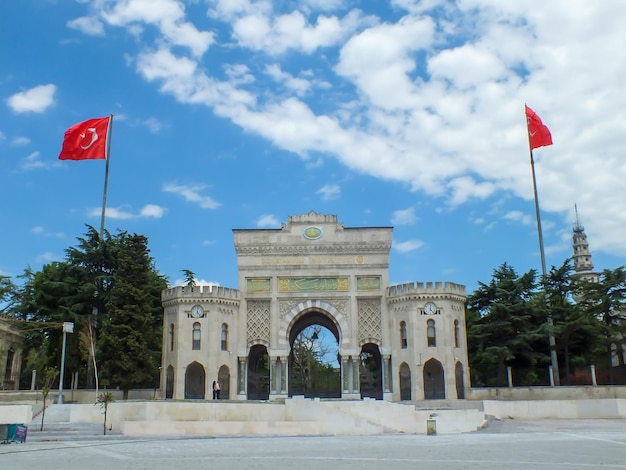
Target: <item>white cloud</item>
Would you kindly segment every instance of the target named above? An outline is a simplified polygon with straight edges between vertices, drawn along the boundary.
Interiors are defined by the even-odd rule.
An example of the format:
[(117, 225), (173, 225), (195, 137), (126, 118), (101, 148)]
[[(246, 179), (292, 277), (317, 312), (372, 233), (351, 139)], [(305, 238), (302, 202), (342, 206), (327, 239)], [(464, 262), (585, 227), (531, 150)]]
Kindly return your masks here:
[(310, 24), (302, 13), (296, 10), (289, 13), (272, 17), (265, 12), (256, 12), (236, 19), (233, 23), (233, 35), (240, 46), (254, 50), (261, 50), (266, 53), (277, 55), (293, 49), (309, 54), (320, 48), (329, 47), (335, 45), (354, 31), (361, 25), (373, 21), (368, 18), (363, 18), (359, 12), (355, 10), (349, 13), (342, 19), (332, 16), (318, 16), (316, 24)]
[(16, 93), (7, 99), (7, 103), (12, 110), (17, 113), (31, 112), (42, 113), (54, 104), (54, 97), (56, 90), (56, 86), (53, 84), (48, 84), (46, 85), (40, 85), (24, 91)]
[(215, 209), (221, 205), (217, 202), (209, 196), (205, 196), (199, 193), (206, 187), (203, 185), (196, 185), (186, 186), (173, 183), (168, 183), (163, 186), (163, 191), (181, 195), (185, 200), (199, 204), (203, 209)]
[[(127, 220), (141, 218), (161, 218), (167, 210), (157, 205), (148, 204), (141, 209), (137, 214), (124, 207), (106, 207), (105, 217), (109, 219), (123, 220)], [(98, 208), (94, 208), (89, 211), (89, 217), (100, 217), (102, 213), (102, 207)]]
[(57, 238), (61, 239), (65, 238), (65, 234), (62, 232), (51, 232), (47, 231), (44, 227), (40, 226), (36, 226), (31, 229), (32, 234), (41, 235), (47, 237)]
[(417, 217), (415, 214), (415, 208), (409, 208), (407, 209), (397, 210), (392, 213), (392, 217), (391, 221), (392, 225), (414, 225), (417, 221)]
[(473, 198), (478, 199), (485, 199), (494, 193), (497, 188), (493, 183), (487, 182), (477, 183), (472, 177), (467, 176), (456, 178), (450, 181), (448, 186), (452, 195), (450, 201), (452, 205), (459, 205)]
[[(335, 158), (350, 170), (406, 185), (416, 191), (440, 197), (452, 208), (473, 200), (510, 195), (532, 201), (523, 102), (530, 104), (552, 130), (555, 146), (535, 151), (536, 166), (543, 210), (566, 217), (576, 200), (583, 208), (589, 234), (597, 248), (626, 255), (626, 213), (615, 201), (626, 179), (626, 140), (624, 136), (626, 99), (621, 78), (626, 76), (626, 63), (606, 44), (622, 44), (626, 38), (621, 20), (626, 13), (626, 4), (619, 2), (587, 2), (584, 8), (574, 8), (566, 0), (515, 2), (487, 0), (444, 1), (440, 0), (394, 0), (390, 3), (404, 16), (384, 22), (350, 10), (343, 16), (304, 16), (314, 8), (340, 8), (331, 1), (311, 0), (298, 11), (277, 12), (270, 1), (215, 0), (208, 15), (232, 28), (232, 38), (224, 38), (224, 46), (246, 55), (245, 67), (240, 56), (224, 66), (226, 80), (222, 81), (198, 53), (206, 49), (191, 44), (199, 29), (187, 21), (182, 4), (173, 0), (152, 2), (124, 0), (104, 13), (108, 21), (128, 29), (157, 25), (160, 36), (136, 56), (137, 72), (184, 104), (203, 104), (243, 129), (303, 158)], [(191, 46), (181, 52), (171, 30), (188, 23), (192, 35), (180, 39)], [(315, 84), (325, 80), (333, 84), (332, 88), (307, 87), (299, 79)], [(278, 90), (267, 74), (286, 86)]]
[(172, 45), (185, 47), (189, 49), (193, 55), (197, 57), (202, 56), (214, 41), (214, 36), (212, 32), (198, 30), (193, 24), (185, 21), (185, 10), (182, 2), (175, 0), (118, 0), (110, 9), (104, 9), (99, 12), (104, 21), (113, 26), (119, 26), (132, 29), (141, 23), (149, 24), (157, 27), (166, 41)]
[(58, 260), (59, 258), (52, 253), (50, 252), (44, 252), (36, 257), (36, 262), (45, 264), (46, 263), (52, 262)]
[(317, 190), (315, 194), (320, 194), (323, 200), (330, 200), (337, 199), (340, 195), (341, 191), (341, 187), (336, 184), (328, 184)]
[(510, 211), (503, 216), (504, 220), (508, 220), (522, 223), (524, 225), (532, 225), (535, 221), (534, 217), (517, 210), (513, 210), (515, 211)]
[(150, 132), (154, 134), (158, 133), (161, 129), (163, 127), (161, 122), (157, 119), (153, 117), (150, 117), (144, 121), (144, 125), (147, 127)]
[(424, 242), (417, 240), (408, 240), (403, 242), (399, 242), (393, 241), (392, 246), (395, 250), (401, 253), (405, 253), (417, 250), (423, 246)]
[(21, 169), (26, 171), (38, 169), (43, 168), (47, 168), (48, 164), (40, 159), (40, 152), (36, 151), (30, 154), (23, 159), (21, 165)]
[(340, 8), (344, 5), (344, 0), (302, 0), (300, 4), (305, 7), (308, 7), (314, 10), (328, 11)]
[[(194, 278), (194, 283), (195, 281), (196, 286), (207, 286), (218, 287), (221, 285), (217, 282), (213, 281), (207, 281), (203, 279)], [(187, 280), (182, 278), (180, 278), (175, 280), (171, 287), (184, 286), (188, 285), (187, 284)]]
[(272, 13), (272, 2), (268, 0), (259, 0), (255, 1), (249, 0), (214, 0), (213, 3), (215, 4), (214, 8), (207, 11), (209, 16), (220, 19), (227, 22), (230, 22), (242, 16), (253, 15), (253, 14), (268, 15)]
[(165, 214), (166, 210), (160, 206), (152, 204), (148, 204), (142, 208), (140, 212), (140, 216), (142, 217), (161, 218)]
[(29, 138), (21, 136), (17, 136), (19, 137), (16, 137), (11, 140), (11, 144), (14, 146), (23, 146), (28, 145), (31, 141)]
[(272, 214), (265, 214), (260, 216), (256, 223), (257, 227), (262, 228), (277, 228), (281, 226), (280, 221)]
[(486, 82), (502, 80), (510, 77), (513, 73), (506, 69), (505, 64), (493, 53), (470, 43), (457, 48), (444, 50), (429, 60), (428, 67), (431, 77), (437, 80), (449, 81), (454, 86), (460, 88), (479, 86)]
[(300, 96), (305, 94), (309, 89), (311, 85), (309, 81), (301, 78), (294, 77), (290, 74), (281, 70), (280, 64), (271, 64), (266, 66), (266, 73), (278, 82), (280, 82), (287, 88), (293, 91)]
[(104, 36), (104, 28), (102, 22), (97, 18), (89, 16), (84, 17), (80, 17), (73, 20), (67, 22), (67, 26), (73, 29), (75, 29), (85, 34), (93, 36)]
[[(126, 209), (110, 207), (105, 207), (105, 217), (108, 219), (127, 220), (132, 219), (136, 217), (136, 215)], [(102, 212), (102, 208), (94, 208), (88, 213), (92, 217), (100, 217)]]

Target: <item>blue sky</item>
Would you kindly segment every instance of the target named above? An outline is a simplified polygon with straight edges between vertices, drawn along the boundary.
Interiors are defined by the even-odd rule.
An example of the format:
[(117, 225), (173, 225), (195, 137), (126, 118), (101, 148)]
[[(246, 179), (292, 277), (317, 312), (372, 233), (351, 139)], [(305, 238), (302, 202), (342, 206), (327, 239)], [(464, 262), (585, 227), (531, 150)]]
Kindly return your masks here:
[(199, 282), (238, 287), (232, 228), (279, 228), (288, 216), (311, 212), (334, 214), (347, 226), (394, 226), (390, 279), (393, 284), (411, 281), (449, 281), (465, 284), (470, 293), (505, 261), (521, 273), (540, 266), (523, 103), (533, 108), (552, 132), (554, 145), (534, 151), (548, 266), (561, 264), (570, 254), (575, 202), (589, 238), (596, 270), (623, 266), (626, 253), (625, 159), (626, 141), (626, 59), (619, 49), (626, 43), (626, 3), (618, 0), (595, 2), (565, 0), (510, 2), (491, 0), (394, 0), (388, 1), (314, 0), (284, 1), (218, 0), (21, 0), (2, 3), (0, 14), (0, 163), (0, 275), (17, 276), (28, 266), (38, 271), (47, 262), (64, 259), (64, 251), (86, 232), (85, 223), (99, 228), (105, 169), (104, 161), (58, 161), (64, 130), (86, 119), (114, 114), (107, 208), (106, 229), (147, 235), (156, 267), (174, 284), (181, 281), (183, 268), (195, 272)]

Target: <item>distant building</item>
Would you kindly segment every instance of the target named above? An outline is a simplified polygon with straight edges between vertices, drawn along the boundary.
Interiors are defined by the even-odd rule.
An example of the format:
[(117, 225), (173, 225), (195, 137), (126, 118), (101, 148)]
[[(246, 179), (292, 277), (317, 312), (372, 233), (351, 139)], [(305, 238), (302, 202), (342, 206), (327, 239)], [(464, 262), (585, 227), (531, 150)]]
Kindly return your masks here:
[(580, 223), (577, 208), (575, 205), (575, 215), (576, 219), (573, 226), (573, 267), (575, 275), (590, 282), (598, 282), (599, 278), (599, 274), (594, 271), (594, 266), (592, 261), (592, 257), (584, 228)]
[[(191, 286), (170, 288), (163, 292), (164, 324), (161, 382), (166, 399), (211, 399), (213, 380), (221, 383), (221, 398), (236, 400), (275, 400), (297, 395), (358, 399), (368, 397), (390, 401), (464, 398), (470, 383), (465, 322), (466, 286), (452, 283), (411, 283), (390, 286), (388, 277), (389, 257), (392, 241), (392, 227), (346, 227), (337, 221), (337, 216), (311, 213), (291, 217), (278, 229), (233, 229), (239, 276), (239, 289), (211, 286)], [(336, 342), (338, 353), (335, 382), (302, 392), (293, 374), (293, 345), (298, 334), (311, 325), (318, 325), (328, 330)]]
[[(576, 204), (575, 207), (575, 221), (573, 227), (573, 268), (576, 276), (589, 282), (593, 282), (597, 283), (599, 280), (599, 273), (595, 272), (588, 241), (583, 227), (580, 223)], [(611, 348), (612, 352), (611, 358), (611, 362), (614, 367), (623, 367), (626, 362), (626, 344), (613, 344)]]
[(23, 338), (19, 330), (14, 327), (8, 320), (8, 318), (0, 314), (0, 366), (5, 365), (0, 371), (0, 390), (15, 390), (19, 389), (19, 385), (22, 359), (21, 361), (22, 342)]

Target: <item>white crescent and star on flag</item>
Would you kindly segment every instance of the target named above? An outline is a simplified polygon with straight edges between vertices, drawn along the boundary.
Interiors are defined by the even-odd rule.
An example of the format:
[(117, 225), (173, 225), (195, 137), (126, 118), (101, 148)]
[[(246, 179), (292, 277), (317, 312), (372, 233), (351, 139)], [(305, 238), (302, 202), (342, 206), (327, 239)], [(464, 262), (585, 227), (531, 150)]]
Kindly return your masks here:
[(99, 138), (97, 133), (96, 128), (91, 127), (86, 130), (91, 133), (91, 141), (86, 146), (82, 145), (86, 138), (87, 134), (84, 132), (80, 134), (81, 140), (80, 147), (84, 150), (86, 150), (93, 146), (98, 139)]

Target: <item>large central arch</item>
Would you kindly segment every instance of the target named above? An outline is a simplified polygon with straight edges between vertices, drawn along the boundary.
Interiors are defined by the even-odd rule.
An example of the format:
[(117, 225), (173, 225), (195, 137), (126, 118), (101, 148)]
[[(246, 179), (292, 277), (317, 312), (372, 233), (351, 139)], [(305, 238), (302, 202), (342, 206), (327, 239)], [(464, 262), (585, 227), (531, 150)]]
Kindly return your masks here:
[[(290, 349), (289, 362), (289, 383), (288, 396), (303, 395), (308, 398), (341, 398), (341, 361), (338, 353), (340, 341), (340, 334), (338, 326), (334, 319), (326, 313), (316, 309), (310, 309), (295, 317), (289, 328), (289, 345)], [(334, 338), (337, 352), (330, 352), (335, 356), (331, 358), (323, 357), (319, 341), (324, 339), (327, 343), (329, 339), (328, 331)], [(306, 336), (313, 331), (313, 336)], [(324, 337), (318, 337), (318, 333)]]

